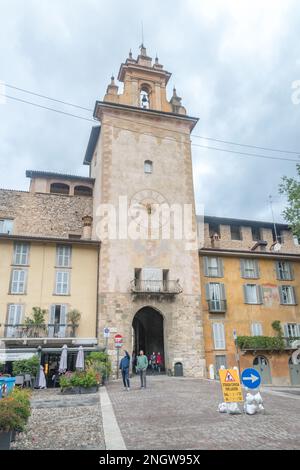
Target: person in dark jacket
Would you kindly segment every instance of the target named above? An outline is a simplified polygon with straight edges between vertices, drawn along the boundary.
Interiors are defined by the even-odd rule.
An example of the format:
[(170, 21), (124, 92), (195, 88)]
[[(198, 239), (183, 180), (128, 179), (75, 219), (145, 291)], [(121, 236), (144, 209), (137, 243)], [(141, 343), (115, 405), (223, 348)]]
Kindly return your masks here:
[(122, 376), (124, 387), (125, 390), (129, 391), (130, 389), (129, 369), (130, 367), (130, 357), (129, 353), (125, 350), (124, 353), (124, 357), (121, 359), (119, 368), (121, 369)]

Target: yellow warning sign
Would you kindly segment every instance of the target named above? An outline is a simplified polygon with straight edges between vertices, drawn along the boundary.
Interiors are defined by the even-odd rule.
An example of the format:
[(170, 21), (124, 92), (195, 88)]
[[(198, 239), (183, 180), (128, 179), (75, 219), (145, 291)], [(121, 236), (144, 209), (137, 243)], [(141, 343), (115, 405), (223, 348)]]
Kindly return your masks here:
[(238, 371), (234, 369), (220, 369), (219, 372), (220, 380), (221, 382), (224, 399), (225, 402), (239, 402), (243, 401), (243, 396), (239, 376)]

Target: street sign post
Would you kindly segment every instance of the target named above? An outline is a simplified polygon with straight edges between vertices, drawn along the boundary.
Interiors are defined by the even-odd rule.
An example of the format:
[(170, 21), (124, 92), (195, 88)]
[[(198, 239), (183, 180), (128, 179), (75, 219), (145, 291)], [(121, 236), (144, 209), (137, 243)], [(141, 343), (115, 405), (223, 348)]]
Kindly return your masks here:
[(243, 395), (240, 382), (239, 373), (236, 369), (219, 369), (219, 375), (222, 387), (224, 402), (243, 402)]
[(114, 338), (115, 343), (115, 347), (117, 351), (117, 380), (119, 377), (119, 353), (120, 349), (123, 345), (123, 336), (119, 334), (116, 334)]
[(250, 368), (248, 368), (243, 371), (241, 378), (243, 384), (246, 388), (251, 389), (255, 389), (259, 387), (261, 383), (261, 377), (259, 373), (256, 369)]

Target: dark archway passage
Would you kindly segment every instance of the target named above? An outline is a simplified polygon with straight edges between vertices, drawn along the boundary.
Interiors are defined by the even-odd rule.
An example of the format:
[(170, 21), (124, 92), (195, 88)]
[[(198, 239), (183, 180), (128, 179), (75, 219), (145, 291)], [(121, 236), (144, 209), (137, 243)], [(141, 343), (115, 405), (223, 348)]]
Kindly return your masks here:
[(155, 309), (151, 307), (144, 307), (136, 313), (132, 324), (133, 330), (133, 347), (137, 355), (141, 348), (148, 357), (153, 351), (157, 353), (160, 352), (163, 360), (163, 365), (162, 369), (164, 369), (165, 362), (164, 349), (164, 333), (163, 316)]

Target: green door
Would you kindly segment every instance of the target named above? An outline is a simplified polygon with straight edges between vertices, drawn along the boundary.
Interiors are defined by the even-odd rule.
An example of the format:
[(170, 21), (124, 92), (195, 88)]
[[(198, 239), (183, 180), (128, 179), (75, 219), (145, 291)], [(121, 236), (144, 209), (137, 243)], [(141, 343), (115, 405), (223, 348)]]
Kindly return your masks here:
[(291, 385), (300, 385), (300, 364), (294, 364), (293, 365), (292, 360), (290, 357), (289, 361), (289, 365), (290, 375)]
[(270, 384), (272, 383), (271, 374), (269, 363), (267, 359), (263, 356), (258, 356), (254, 358), (253, 364), (253, 368), (258, 371), (261, 376), (261, 383), (264, 384)]

